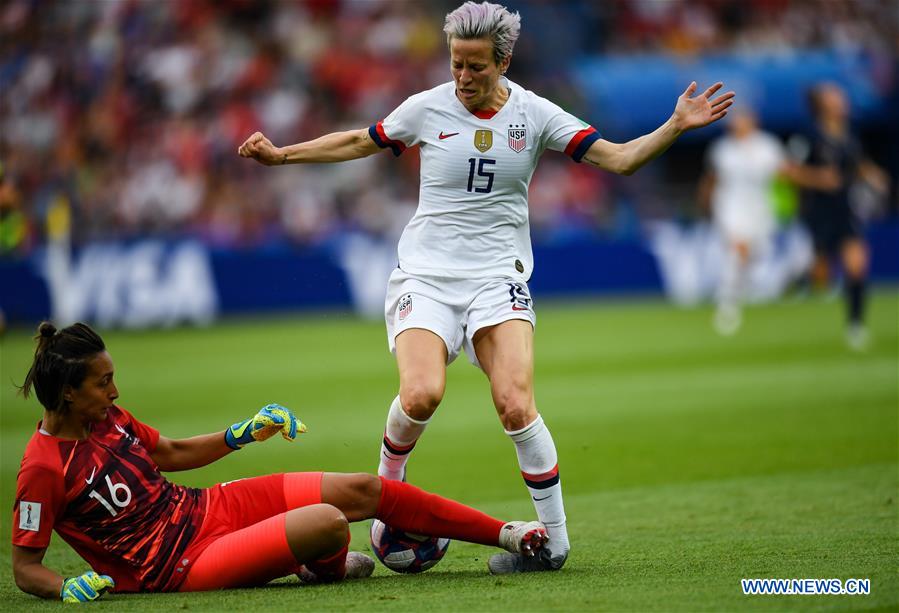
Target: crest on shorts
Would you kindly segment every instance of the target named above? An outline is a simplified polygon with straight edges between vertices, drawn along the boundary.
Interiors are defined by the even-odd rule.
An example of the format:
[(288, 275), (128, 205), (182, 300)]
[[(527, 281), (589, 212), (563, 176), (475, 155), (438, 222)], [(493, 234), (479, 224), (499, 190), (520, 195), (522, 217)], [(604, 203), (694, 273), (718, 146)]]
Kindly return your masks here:
[(407, 294), (401, 298), (399, 303), (398, 310), (398, 316), (400, 321), (404, 320), (411, 314), (412, 310), (412, 294)]
[(508, 132), (508, 144), (511, 149), (517, 153), (520, 153), (526, 146), (526, 129), (524, 124), (519, 124), (515, 125), (510, 125)]
[(480, 130), (476, 130), (474, 134), (474, 145), (479, 151), (483, 153), (489, 150), (493, 144), (493, 137), (492, 130), (486, 129), (482, 129)]

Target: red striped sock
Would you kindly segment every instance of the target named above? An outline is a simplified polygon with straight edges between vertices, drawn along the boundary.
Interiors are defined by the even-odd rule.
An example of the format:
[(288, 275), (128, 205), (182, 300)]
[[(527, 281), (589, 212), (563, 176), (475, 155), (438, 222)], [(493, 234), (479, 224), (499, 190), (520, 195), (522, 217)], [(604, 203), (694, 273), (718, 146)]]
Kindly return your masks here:
[(499, 534), (504, 522), (458, 502), (425, 491), (410, 484), (386, 479), (381, 477), (381, 496), (375, 517), (390, 526), (410, 533), (442, 537), (498, 547)]
[(320, 581), (325, 582), (336, 581), (344, 578), (346, 571), (346, 560), (348, 552), (348, 545), (342, 548), (339, 552), (327, 558), (317, 560), (306, 564), (306, 568), (315, 574)]

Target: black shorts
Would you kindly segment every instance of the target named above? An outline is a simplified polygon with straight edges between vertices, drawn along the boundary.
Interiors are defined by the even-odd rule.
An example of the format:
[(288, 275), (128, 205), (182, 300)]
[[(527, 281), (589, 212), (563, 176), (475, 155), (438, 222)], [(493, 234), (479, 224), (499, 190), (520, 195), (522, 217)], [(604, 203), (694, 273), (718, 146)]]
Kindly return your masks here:
[(810, 207), (804, 216), (806, 225), (811, 233), (815, 252), (830, 255), (836, 255), (847, 240), (863, 236), (860, 221), (847, 204), (838, 206), (826, 206)]

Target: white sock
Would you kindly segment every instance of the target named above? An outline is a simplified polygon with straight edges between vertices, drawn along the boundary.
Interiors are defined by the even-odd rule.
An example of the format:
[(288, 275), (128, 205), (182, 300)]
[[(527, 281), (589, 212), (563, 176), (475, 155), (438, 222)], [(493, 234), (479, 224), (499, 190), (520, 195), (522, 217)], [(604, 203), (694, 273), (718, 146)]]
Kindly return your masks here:
[(398, 395), (393, 401), (389, 409), (381, 451), (378, 475), (393, 480), (400, 480), (404, 479), (405, 466), (410, 453), (430, 420), (419, 421), (408, 416), (402, 408)]
[(548, 548), (552, 556), (567, 555), (570, 548), (557, 461), (557, 453), (552, 437), (541, 416), (538, 416), (536, 420), (521, 430), (513, 431), (506, 431), (515, 444), (520, 468), (540, 521), (546, 525), (549, 536)]
[(738, 253), (732, 249), (725, 256), (717, 296), (718, 305), (719, 309), (731, 312), (739, 312), (745, 291), (746, 271)]

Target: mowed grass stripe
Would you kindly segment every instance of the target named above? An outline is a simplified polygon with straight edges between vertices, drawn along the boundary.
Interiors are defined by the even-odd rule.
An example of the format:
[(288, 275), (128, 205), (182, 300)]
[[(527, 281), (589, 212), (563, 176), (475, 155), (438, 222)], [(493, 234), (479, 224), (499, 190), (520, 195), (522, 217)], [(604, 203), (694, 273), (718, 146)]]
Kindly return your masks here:
[[(497, 579), (483, 574), (488, 550), (455, 542), (446, 561), (420, 577), (394, 577), (382, 568), (371, 582), (312, 588), (284, 587), (214, 594), (117, 597), (99, 605), (121, 610), (196, 609), (384, 609), (489, 610), (504, 609), (701, 610), (896, 607), (897, 517), (894, 506), (897, 488), (897, 299), (893, 291), (876, 294), (870, 307), (874, 346), (865, 354), (850, 354), (843, 345), (840, 304), (811, 301), (750, 308), (745, 329), (736, 338), (720, 339), (710, 331), (710, 309), (678, 310), (656, 301), (538, 305), (536, 389), (538, 405), (551, 425), (559, 450), (568, 511), (577, 547), (564, 573)], [(293, 446), (278, 440), (248, 448), (202, 470), (172, 475), (173, 480), (196, 485), (283, 470), (374, 470), (386, 407), (396, 391), (396, 372), (384, 342), (383, 323), (307, 316), (263, 321), (229, 320), (210, 329), (107, 333), (124, 405), (172, 437), (221, 429), (273, 399), (295, 408), (312, 429)], [(494, 415), (486, 379), (462, 357), (450, 369), (446, 399), (409, 465), (413, 482), (508, 518), (533, 515), (511, 446)], [(736, 573), (745, 569), (784, 577), (813, 576), (832, 568), (841, 579), (870, 571), (873, 593), (868, 597), (742, 597)], [(34, 402), (22, 402), (8, 383), (0, 389), (1, 530), (7, 535), (18, 459), (39, 415)], [(27, 333), (15, 331), (0, 341), (0, 378), (21, 381), (33, 350)], [(11, 581), (8, 539), (0, 539), (0, 596), (16, 610), (59, 606), (21, 595)], [(84, 563), (60, 542), (49, 551), (47, 565), (69, 573), (82, 572)], [(356, 549), (366, 544), (365, 525), (353, 530)]]
[[(232, 610), (306, 608), (335, 610), (366, 609), (490, 610), (522, 608), (523, 598), (538, 599), (526, 608), (541, 610), (681, 611), (704, 610), (858, 610), (899, 605), (899, 588), (894, 571), (897, 558), (895, 495), (897, 484), (895, 465), (883, 464), (836, 471), (819, 471), (688, 484), (625, 489), (609, 493), (568, 495), (567, 506), (575, 548), (565, 573), (496, 578), (483, 574), (488, 549), (462, 543), (452, 543), (449, 557), (434, 571), (418, 577), (396, 575), (379, 566), (372, 580), (335, 586), (298, 587), (293, 579), (285, 579), (269, 589), (188, 595), (120, 596), (108, 598), (107, 605), (119, 610), (157, 610), (188, 602), (191, 609), (212, 610), (225, 605)], [(871, 578), (871, 596), (743, 596), (738, 580), (753, 577)], [(517, 498), (484, 506), (497, 515), (528, 512), (528, 501)], [(365, 550), (367, 526), (360, 524), (353, 529), (353, 550)], [(61, 558), (55, 562), (78, 570), (71, 558)], [(34, 601), (33, 611), (50, 605)], [(833, 500), (846, 500), (835, 508)]]

